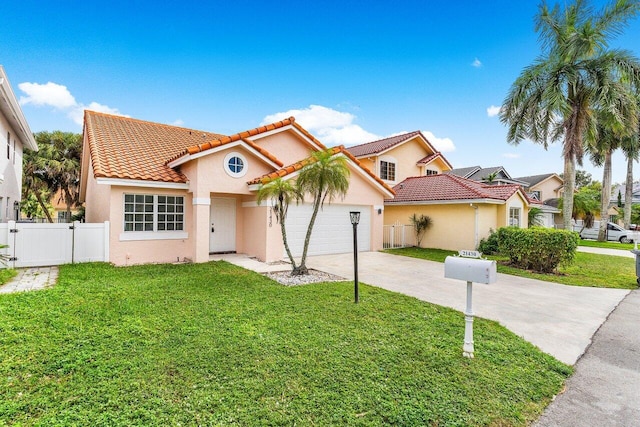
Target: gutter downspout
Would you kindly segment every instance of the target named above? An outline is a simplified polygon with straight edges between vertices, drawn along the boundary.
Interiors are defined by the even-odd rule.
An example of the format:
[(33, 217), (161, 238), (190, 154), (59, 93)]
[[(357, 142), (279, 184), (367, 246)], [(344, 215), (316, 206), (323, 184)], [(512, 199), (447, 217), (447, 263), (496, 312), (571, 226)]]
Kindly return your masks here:
[(470, 207), (474, 209), (475, 211), (475, 218), (474, 239), (474, 244), (475, 242), (474, 250), (477, 250), (479, 242), (478, 240), (479, 234), (479, 215), (478, 206), (473, 204), (474, 203), (470, 203)]

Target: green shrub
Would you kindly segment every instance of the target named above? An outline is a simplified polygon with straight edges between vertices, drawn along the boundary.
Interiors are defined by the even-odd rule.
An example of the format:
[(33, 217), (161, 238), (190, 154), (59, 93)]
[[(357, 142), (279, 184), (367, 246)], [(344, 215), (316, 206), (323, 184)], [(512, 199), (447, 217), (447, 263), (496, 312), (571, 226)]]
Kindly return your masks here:
[(513, 227), (503, 227), (497, 230), (497, 237), (500, 254), (509, 257), (511, 264), (520, 268), (546, 273), (554, 272), (560, 264), (567, 265), (573, 261), (578, 243), (578, 234), (571, 231), (536, 227), (525, 229)]
[(478, 251), (479, 251), (484, 255), (494, 255), (499, 253), (499, 247), (498, 236), (497, 232), (490, 228), (490, 235), (486, 238), (482, 238), (479, 243), (478, 247)]

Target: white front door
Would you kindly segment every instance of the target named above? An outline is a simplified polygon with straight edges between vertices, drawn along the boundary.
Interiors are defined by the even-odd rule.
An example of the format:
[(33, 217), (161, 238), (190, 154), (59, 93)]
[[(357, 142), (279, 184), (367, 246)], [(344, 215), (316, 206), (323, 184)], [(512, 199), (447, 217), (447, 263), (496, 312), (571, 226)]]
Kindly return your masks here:
[(235, 252), (236, 248), (236, 200), (232, 198), (212, 198), (210, 210), (210, 252)]

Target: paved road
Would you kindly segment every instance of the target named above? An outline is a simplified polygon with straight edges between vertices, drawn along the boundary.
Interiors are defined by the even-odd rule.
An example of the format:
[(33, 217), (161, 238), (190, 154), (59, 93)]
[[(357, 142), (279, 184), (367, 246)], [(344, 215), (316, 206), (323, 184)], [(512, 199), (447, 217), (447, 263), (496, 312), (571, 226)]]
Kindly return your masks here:
[(640, 426), (640, 336), (638, 329), (640, 322), (640, 290), (635, 290), (624, 299), (594, 336), (592, 344), (575, 366), (574, 375), (567, 380), (565, 392), (557, 397), (547, 408), (535, 426), (539, 427), (608, 426)]
[[(498, 282), (494, 285), (473, 285), (473, 309), (476, 315), (497, 321), (528, 341), (565, 363), (574, 364), (591, 342), (592, 336), (611, 312), (630, 291), (626, 290), (579, 287), (569, 286), (502, 274), (498, 274)], [(426, 301), (464, 311), (466, 299), (466, 286), (464, 282), (444, 278), (444, 264), (378, 252), (359, 253), (359, 278), (362, 282), (409, 295)], [(311, 256), (307, 263), (311, 267), (353, 280), (353, 258), (347, 255)]]

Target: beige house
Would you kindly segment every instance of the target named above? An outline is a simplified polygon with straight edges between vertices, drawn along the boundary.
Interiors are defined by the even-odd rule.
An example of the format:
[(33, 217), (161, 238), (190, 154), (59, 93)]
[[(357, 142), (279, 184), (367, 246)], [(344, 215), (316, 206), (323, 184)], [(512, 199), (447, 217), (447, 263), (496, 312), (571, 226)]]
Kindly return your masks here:
[(423, 214), (432, 218), (433, 225), (426, 233), (420, 246), (452, 250), (475, 249), (481, 239), (489, 236), (490, 231), (507, 225), (527, 228), (527, 213), (531, 203), (521, 186), (513, 184), (497, 185), (489, 185), (480, 183), (451, 174), (438, 175), (408, 178), (394, 187), (396, 198), (385, 200), (385, 224), (407, 224), (409, 216)]
[(557, 208), (558, 203), (558, 199), (562, 197), (564, 180), (555, 173), (549, 173), (538, 175), (515, 178), (525, 183), (525, 190), (531, 199), (539, 201), (541, 203), (536, 205), (542, 210), (542, 225), (546, 227), (553, 227), (562, 226), (562, 215), (561, 210)]
[(6, 222), (10, 220), (17, 220), (19, 215), (19, 203), (21, 199), (22, 181), (22, 161), (24, 148), (38, 151), (37, 144), (15, 96), (3, 67), (0, 64), (0, 222)]
[(378, 177), (391, 186), (395, 185), (408, 177), (436, 175), (451, 169), (451, 165), (442, 154), (435, 149), (420, 131), (415, 131), (351, 147), (347, 150)]
[[(260, 185), (278, 177), (294, 180), (312, 152), (327, 148), (291, 118), (228, 136), (128, 118), (85, 111), (81, 180), (81, 199), (85, 204), (87, 222), (110, 222), (109, 252), (111, 262), (117, 265), (182, 261), (207, 262), (211, 253), (239, 252), (268, 262), (282, 260), (284, 252), (280, 228), (268, 203), (258, 204), (255, 196)], [(350, 188), (345, 198), (325, 205), (316, 222), (309, 250), (310, 255), (353, 251), (352, 230), (349, 211), (361, 211), (357, 248), (364, 251), (382, 249), (383, 200), (393, 197), (393, 191), (341, 146), (332, 149), (333, 155), (345, 157), (350, 171)], [(290, 245), (295, 257), (301, 254), (311, 208), (308, 203), (290, 207), (286, 225)]]

